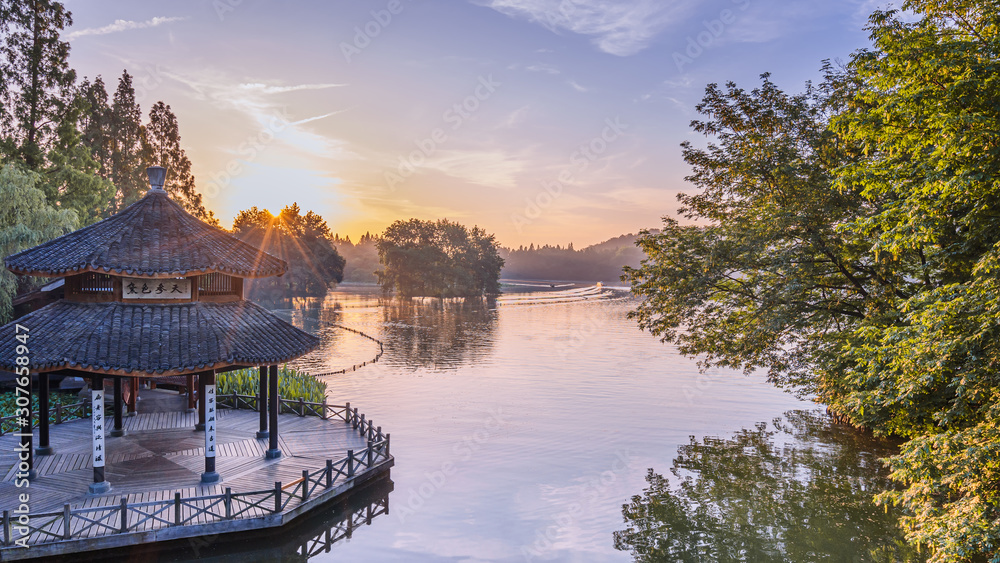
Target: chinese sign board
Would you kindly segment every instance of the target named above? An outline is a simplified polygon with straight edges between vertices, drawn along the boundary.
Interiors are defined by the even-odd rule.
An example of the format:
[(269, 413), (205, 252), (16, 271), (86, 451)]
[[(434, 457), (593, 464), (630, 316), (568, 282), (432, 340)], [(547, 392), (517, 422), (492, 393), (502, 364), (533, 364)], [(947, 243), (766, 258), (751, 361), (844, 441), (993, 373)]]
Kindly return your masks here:
[(205, 411), (206, 420), (205, 427), (206, 458), (216, 458), (216, 385), (205, 385), (205, 396), (206, 398)]
[(192, 282), (191, 278), (181, 279), (146, 279), (124, 278), (122, 282), (122, 295), (125, 300), (136, 299), (168, 299), (191, 300), (191, 286)]
[(92, 398), (92, 429), (93, 437), (92, 444), (93, 448), (92, 463), (94, 468), (100, 468), (105, 466), (105, 460), (104, 403), (103, 390), (96, 389), (91, 392)]

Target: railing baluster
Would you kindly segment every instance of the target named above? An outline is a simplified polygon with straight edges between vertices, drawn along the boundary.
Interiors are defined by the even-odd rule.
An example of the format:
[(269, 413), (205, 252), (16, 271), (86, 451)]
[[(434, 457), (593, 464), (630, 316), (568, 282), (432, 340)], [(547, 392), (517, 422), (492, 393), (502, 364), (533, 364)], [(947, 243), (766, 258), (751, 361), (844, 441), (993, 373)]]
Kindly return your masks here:
[(64, 539), (67, 540), (71, 539), (71, 508), (69, 504), (65, 504), (63, 508), (63, 522), (64, 526), (63, 535)]
[(347, 478), (349, 479), (353, 478), (355, 473), (354, 464), (354, 450), (350, 448), (347, 452), (348, 459), (347, 470)]
[(126, 533), (128, 529), (128, 507), (126, 497), (122, 496), (120, 502), (120, 533)]
[(175, 514), (175, 519), (174, 526), (181, 526), (181, 496), (179, 492), (175, 492), (174, 500)]
[(308, 470), (302, 470), (302, 483), (303, 487), (302, 492), (302, 501), (303, 503), (307, 501), (309, 496), (309, 474)]
[(367, 468), (370, 469), (373, 465), (373, 459), (374, 453), (373, 442), (369, 439), (367, 450)]
[(274, 513), (279, 513), (281, 510), (281, 495), (282, 491), (281, 486), (281, 482), (279, 481), (275, 483), (274, 493), (275, 497), (275, 506)]
[(385, 445), (384, 452), (387, 460), (390, 456), (390, 433), (385, 434)]
[(10, 518), (10, 514), (8, 510), (3, 510), (3, 545), (7, 546), (11, 545), (12, 541), (12, 534)]
[(350, 417), (351, 411), (350, 402), (345, 403), (344, 422), (350, 424), (351, 420), (351, 415)]
[(232, 492), (230, 487), (225, 488), (225, 518), (228, 520), (232, 519)]
[(332, 460), (328, 459), (326, 461), (326, 488), (331, 488), (333, 479), (332, 474), (333, 468), (333, 464)]

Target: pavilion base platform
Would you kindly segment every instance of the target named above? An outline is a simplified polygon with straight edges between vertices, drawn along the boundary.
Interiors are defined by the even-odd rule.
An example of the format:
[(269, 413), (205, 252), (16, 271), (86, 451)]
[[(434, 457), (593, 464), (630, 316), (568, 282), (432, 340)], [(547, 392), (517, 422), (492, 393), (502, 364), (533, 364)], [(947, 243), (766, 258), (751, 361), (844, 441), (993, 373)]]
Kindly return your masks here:
[[(194, 429), (199, 414), (184, 412), (185, 395), (163, 390), (142, 390), (136, 416), (125, 419), (125, 436), (106, 437), (107, 453), (106, 478), (112, 488), (108, 494), (88, 494), (94, 474), (91, 464), (91, 421), (87, 419), (59, 424), (51, 434), (52, 455), (35, 457), (36, 477), (27, 488), (15, 487), (16, 437), (12, 434), (0, 436), (0, 510), (8, 511), (11, 523), (0, 533), (7, 546), (0, 546), (0, 560), (18, 560), (118, 548), (138, 544), (278, 527), (364, 484), (387, 475), (393, 464), (386, 439), (384, 451), (372, 446), (370, 421), (367, 435), (355, 425), (340, 418), (323, 419), (316, 416), (279, 415), (281, 458), (267, 459), (268, 440), (256, 438), (260, 415), (254, 410), (218, 409), (217, 468), (221, 481), (207, 485), (201, 481), (205, 465), (205, 434)], [(28, 537), (28, 549), (13, 544), (20, 493), (29, 495), (32, 532)], [(353, 452), (348, 473), (347, 451)], [(81, 509), (96, 509), (84, 514)]]

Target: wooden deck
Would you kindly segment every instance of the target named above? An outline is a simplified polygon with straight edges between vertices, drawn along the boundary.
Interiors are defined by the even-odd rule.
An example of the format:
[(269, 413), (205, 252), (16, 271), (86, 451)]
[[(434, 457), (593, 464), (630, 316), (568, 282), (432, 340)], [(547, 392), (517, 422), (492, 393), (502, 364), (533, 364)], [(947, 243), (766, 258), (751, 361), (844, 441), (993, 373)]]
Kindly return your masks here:
[[(52, 426), (50, 440), (54, 455), (34, 457), (37, 477), (27, 489), (14, 487), (16, 435), (0, 436), (0, 509), (13, 511), (18, 505), (18, 495), (28, 492), (31, 515), (78, 509), (153, 502), (148, 512), (164, 503), (173, 503), (177, 494), (185, 498), (250, 492), (274, 490), (276, 482), (292, 484), (303, 479), (303, 472), (315, 472), (329, 466), (328, 460), (343, 459), (349, 450), (360, 452), (371, 445), (371, 438), (345, 420), (286, 414), (279, 415), (279, 444), (283, 456), (273, 460), (264, 459), (268, 440), (255, 438), (260, 415), (252, 410), (218, 410), (217, 440), (219, 445), (216, 465), (222, 481), (205, 487), (199, 481), (204, 468), (204, 433), (194, 430), (198, 414), (184, 412), (186, 398), (173, 392), (158, 390), (140, 392), (139, 413), (124, 419), (125, 437), (106, 436), (107, 461), (106, 477), (113, 487), (109, 493), (97, 496), (86, 493), (92, 481), (90, 419), (80, 420)], [(103, 525), (88, 525), (88, 518), (66, 519), (70, 541), (55, 541), (71, 551), (99, 549), (140, 542), (281, 525), (283, 515), (296, 516), (318, 501), (327, 502), (354, 480), (335, 475), (330, 481), (340, 487), (320, 488), (321, 477), (316, 476), (315, 492), (285, 501), (289, 503), (276, 513), (274, 499), (247, 508), (238, 516), (245, 526), (234, 526), (238, 521), (222, 519), (206, 502), (177, 505), (182, 526), (173, 525), (174, 507), (170, 506), (157, 518), (129, 516), (125, 509), (127, 534), (109, 535), (121, 522), (112, 512), (95, 512), (91, 519), (106, 518)], [(0, 555), (4, 560), (66, 551), (51, 551), (53, 539), (41, 534), (31, 543), (42, 543), (27, 549), (1, 549)], [(358, 469), (358, 477), (373, 477), (364, 473), (384, 473), (393, 464), (390, 456), (382, 462)], [(177, 528), (198, 528), (203, 523), (204, 531), (192, 529), (185, 533)], [(161, 532), (142, 538), (142, 532)], [(283, 494), (296, 495), (301, 487)], [(61, 534), (58, 523), (51, 528)], [(307, 504), (308, 495), (317, 495)]]

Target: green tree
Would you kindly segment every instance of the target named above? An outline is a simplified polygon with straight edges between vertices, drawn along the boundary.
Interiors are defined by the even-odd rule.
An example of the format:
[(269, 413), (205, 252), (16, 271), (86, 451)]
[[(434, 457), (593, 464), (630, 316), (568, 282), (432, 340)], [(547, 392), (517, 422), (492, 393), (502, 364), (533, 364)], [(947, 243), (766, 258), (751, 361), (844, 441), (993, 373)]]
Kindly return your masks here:
[(81, 108), (78, 125), (82, 136), (82, 142), (90, 149), (97, 164), (99, 173), (103, 178), (110, 179), (113, 166), (112, 158), (115, 148), (112, 123), (112, 111), (109, 101), (109, 96), (101, 76), (97, 76), (93, 82), (85, 79), (78, 89), (77, 98)]
[(462, 225), (447, 220), (429, 221), (413, 219), (406, 221), (397, 221), (390, 225), (376, 243), (383, 268), (375, 273), (384, 292), (396, 292), (403, 296), (428, 296), (443, 297), (495, 295), (499, 293), (499, 277), (503, 263), (495, 237), (475, 226), (471, 231)]
[[(39, 174), (8, 164), (0, 168), (0, 254), (6, 256), (37, 245), (76, 229), (76, 213), (69, 209), (56, 209), (47, 203), (45, 193), (37, 187), (40, 181)], [(0, 271), (0, 324), (12, 320), (12, 298), (21, 290), (30, 288), (34, 281), (25, 277), (19, 278), (5, 268)]]
[(786, 97), (768, 84), (748, 95), (732, 86), (724, 96), (711, 86), (699, 110), (711, 117), (695, 126), (718, 141), (704, 150), (684, 147), (699, 194), (682, 197), (688, 218), (708, 221), (704, 226), (681, 226), (669, 219), (663, 233), (639, 239), (649, 258), (624, 276), (644, 300), (635, 313), (641, 326), (712, 364), (768, 369), (772, 380), (813, 393), (851, 423), (910, 439), (891, 460), (892, 476), (906, 488), (881, 494), (882, 501), (901, 503), (910, 515), (904, 518), (909, 540), (929, 546), (933, 561), (1000, 561), (1000, 386), (1000, 299), (1000, 147), (1000, 2), (910, 0), (902, 6), (920, 18), (903, 20), (896, 11), (875, 12), (870, 21), (873, 48), (856, 53), (845, 71), (828, 70), (827, 82), (803, 96)]
[(912, 286), (895, 299), (897, 313), (858, 333), (859, 344), (844, 350), (850, 367), (845, 376), (852, 419), (869, 420), (881, 429), (913, 438), (891, 459), (895, 478), (908, 488), (887, 493), (882, 498), (903, 504), (913, 515), (905, 520), (913, 540), (930, 546), (934, 561), (962, 561), (985, 555), (1000, 562), (1000, 428), (1000, 350), (997, 345), (1000, 334), (1000, 181), (1000, 2), (993, 0), (910, 0), (902, 8), (921, 14), (918, 21), (905, 21), (894, 11), (877, 11), (870, 20), (873, 48), (854, 55), (850, 67), (863, 85), (850, 107), (839, 116), (836, 125), (847, 139), (864, 147), (868, 159), (843, 168), (840, 185), (859, 190), (868, 198), (888, 201), (883, 209), (850, 225), (851, 230), (865, 237), (876, 254), (914, 263), (907, 274)]
[(286, 207), (276, 217), (268, 211), (255, 207), (239, 212), (234, 221), (233, 232), (241, 239), (287, 262), (290, 270), (282, 277), (249, 281), (249, 291), (254, 297), (274, 299), (290, 297), (323, 296), (330, 286), (343, 280), (345, 261), (334, 246), (329, 228), (321, 216), (311, 211), (303, 215), (297, 203)]
[(196, 190), (195, 179), (191, 170), (192, 165), (180, 143), (180, 137), (177, 119), (169, 106), (160, 101), (151, 108), (146, 133), (152, 165), (158, 165), (167, 168), (166, 190), (172, 198), (193, 215), (212, 224), (219, 225), (213, 213), (205, 208), (201, 194)]
[(111, 136), (112, 144), (110, 178), (117, 190), (115, 198), (115, 211), (119, 211), (142, 197), (148, 188), (148, 181), (145, 174), (149, 151), (145, 128), (142, 123), (142, 112), (136, 100), (131, 76), (127, 71), (123, 71), (111, 105)]
[(4, 35), (0, 50), (0, 74), (3, 98), (6, 152), (22, 161), (32, 170), (38, 170), (44, 165), (48, 144), (56, 134), (59, 118), (72, 96), (71, 88), (75, 80), (75, 73), (68, 65), (69, 43), (60, 39), (60, 32), (72, 23), (71, 15), (60, 2), (45, 0), (5, 0), (0, 7)]

